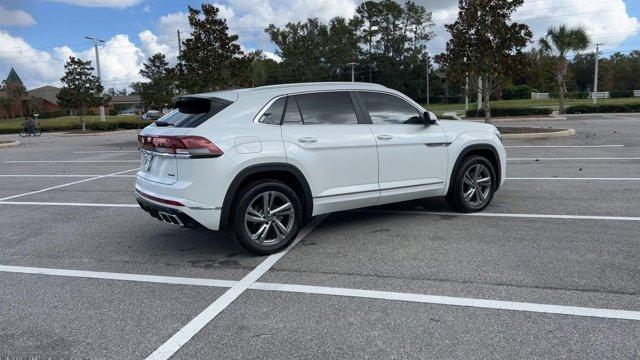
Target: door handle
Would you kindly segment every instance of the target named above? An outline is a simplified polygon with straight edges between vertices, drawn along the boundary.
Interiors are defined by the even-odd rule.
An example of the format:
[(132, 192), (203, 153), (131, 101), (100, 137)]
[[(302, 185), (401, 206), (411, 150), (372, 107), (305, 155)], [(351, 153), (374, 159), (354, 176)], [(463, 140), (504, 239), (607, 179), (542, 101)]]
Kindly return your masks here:
[(391, 140), (393, 137), (390, 135), (377, 135), (377, 139), (382, 140)]
[(298, 141), (302, 143), (314, 143), (318, 141), (317, 138), (313, 137), (302, 137), (298, 138)]

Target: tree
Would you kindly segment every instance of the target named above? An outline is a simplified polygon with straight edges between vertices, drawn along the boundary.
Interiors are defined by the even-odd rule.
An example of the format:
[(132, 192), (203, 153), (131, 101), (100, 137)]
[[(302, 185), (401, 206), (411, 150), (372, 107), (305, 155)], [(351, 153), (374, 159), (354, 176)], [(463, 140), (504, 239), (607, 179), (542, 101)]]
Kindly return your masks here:
[(91, 61), (85, 61), (71, 56), (64, 66), (65, 73), (61, 80), (63, 85), (57, 96), (59, 103), (63, 108), (80, 111), (80, 119), (83, 133), (86, 131), (86, 121), (85, 117), (88, 108), (92, 106), (98, 106), (104, 102), (102, 95), (103, 88), (97, 76), (93, 75), (94, 68), (91, 65)]
[(44, 102), (45, 100), (43, 98), (34, 96), (30, 96), (28, 100), (28, 106), (31, 113), (39, 113), (43, 111), (44, 109)]
[(136, 82), (131, 85), (132, 89), (141, 97), (141, 100), (145, 107), (158, 110), (168, 107), (172, 101), (175, 94), (175, 82), (174, 69), (170, 67), (164, 54), (157, 53), (148, 59), (140, 73), (144, 77), (149, 81), (143, 82)]
[(12, 111), (13, 106), (11, 101), (8, 97), (0, 95), (0, 106), (4, 111), (8, 119), (9, 115)]
[(482, 76), (482, 85), (478, 86), (483, 98), (483, 108), (486, 122), (490, 122), (491, 116), (489, 100), (494, 92), (503, 86), (512, 74), (522, 71), (526, 63), (526, 58), (522, 51), (530, 41), (532, 33), (527, 25), (511, 22), (510, 18), (517, 8), (523, 4), (524, 0), (501, 1), (487, 0), (459, 0), (459, 7), (458, 18), (454, 23), (445, 25), (452, 38), (447, 42), (444, 60), (451, 74), (457, 77), (457, 81), (463, 81), (467, 73), (470, 79), (476, 79)]
[(189, 7), (189, 13), (188, 20), (191, 27), (191, 37), (183, 41), (182, 54), (178, 57), (177, 74), (180, 88), (189, 93), (203, 92), (226, 89), (230, 86), (246, 86), (251, 85), (249, 71), (250, 59), (245, 56), (237, 42), (238, 36), (229, 34), (226, 20), (219, 17), (219, 9), (212, 4), (201, 4), (201, 10)]
[(22, 119), (23, 115), (22, 100), (26, 93), (26, 89), (21, 82), (8, 82), (7, 80), (3, 80), (2, 87), (3, 91), (6, 95), (7, 108), (11, 114), (11, 118), (15, 118), (14, 109), (17, 106), (19, 106), (20, 112), (20, 116)]
[(125, 96), (127, 95), (127, 91), (126, 88), (125, 88), (118, 90), (112, 87), (111, 87), (107, 89), (105, 93), (110, 96), (112, 97), (115, 96)]
[(565, 25), (557, 27), (550, 27), (547, 32), (546, 36), (540, 39), (539, 43), (542, 50), (556, 58), (556, 75), (559, 87), (559, 114), (565, 114), (564, 101), (566, 88), (565, 79), (567, 72), (567, 55), (572, 52), (577, 52), (585, 49), (589, 46), (590, 40), (588, 35), (584, 27), (580, 26), (570, 28)]

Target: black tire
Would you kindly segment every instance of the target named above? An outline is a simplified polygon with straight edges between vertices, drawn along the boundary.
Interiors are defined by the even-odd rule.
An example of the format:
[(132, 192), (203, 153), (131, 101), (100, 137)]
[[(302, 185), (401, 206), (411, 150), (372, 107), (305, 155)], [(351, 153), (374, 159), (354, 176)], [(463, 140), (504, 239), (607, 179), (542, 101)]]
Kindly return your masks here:
[[(303, 212), (302, 204), (297, 194), (285, 183), (275, 180), (263, 180), (248, 184), (241, 189), (234, 204), (231, 222), (233, 230), (240, 244), (250, 252), (260, 255), (266, 255), (276, 253), (290, 244), (295, 238), (303, 223)], [(265, 194), (271, 203), (266, 212), (263, 207)], [(278, 213), (272, 214), (272, 210), (285, 209), (288, 202), (291, 206), (290, 210), (282, 210)], [(258, 236), (252, 239), (252, 235), (262, 235), (261, 229), (267, 225), (265, 236)], [(252, 212), (248, 209), (250, 205)]]
[[(482, 210), (489, 205), (495, 192), (497, 182), (495, 169), (491, 162), (484, 157), (477, 155), (472, 155), (464, 158), (452, 178), (449, 191), (446, 198), (449, 205), (457, 211), (462, 212), (477, 212)], [(473, 177), (465, 179), (465, 175), (474, 175), (479, 168), (481, 176), (473, 178)], [(485, 180), (487, 176), (491, 179)], [(483, 182), (477, 181), (479, 178)], [(464, 196), (470, 194), (470, 197)]]
[(34, 136), (39, 136), (41, 135), (41, 131), (39, 127), (35, 127), (34, 132)]
[(25, 137), (29, 135), (28, 134), (27, 131), (23, 128), (21, 128), (19, 132), (19, 136), (21, 137)]

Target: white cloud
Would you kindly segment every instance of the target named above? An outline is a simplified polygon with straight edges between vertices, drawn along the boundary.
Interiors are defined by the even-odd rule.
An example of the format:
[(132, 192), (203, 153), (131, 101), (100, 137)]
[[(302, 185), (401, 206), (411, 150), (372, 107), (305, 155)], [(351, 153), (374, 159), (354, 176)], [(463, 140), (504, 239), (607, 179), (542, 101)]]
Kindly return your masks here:
[(157, 53), (162, 53), (167, 56), (176, 55), (172, 54), (172, 50), (170, 46), (159, 42), (158, 37), (149, 30), (145, 30), (137, 34), (141, 44), (141, 49), (146, 57), (150, 57)]
[(146, 13), (150, 12), (150, 6), (148, 5), (146, 5), (144, 6), (142, 11), (144, 12), (148, 12)]
[(49, 0), (47, 1), (62, 3), (70, 5), (74, 5), (86, 7), (97, 7), (114, 8), (118, 8), (122, 9), (139, 4), (143, 0)]
[[(640, 34), (640, 23), (637, 18), (629, 15), (623, 0), (612, 0), (608, 1), (594, 0), (526, 0), (524, 4), (513, 17), (514, 21), (522, 22), (528, 25), (534, 34), (533, 38), (534, 44), (544, 35), (549, 27), (564, 24), (572, 26), (584, 26), (592, 38), (593, 42), (605, 43), (604, 49), (610, 50), (616, 48), (625, 50), (635, 46), (624, 42)], [(433, 11), (433, 18), (436, 25), (436, 38), (428, 44), (433, 53), (444, 52), (446, 41), (450, 38), (443, 25), (455, 21), (457, 14), (457, 1), (445, 1), (423, 0), (418, 2), (426, 5), (430, 3), (439, 10)], [(427, 7), (427, 11), (435, 8)]]
[(10, 67), (14, 67), (27, 87), (34, 87), (48, 83), (56, 83), (62, 75), (62, 65), (68, 48), (64, 47), (56, 48), (51, 52), (42, 51), (35, 49), (22, 38), (13, 36), (7, 32), (0, 29), (0, 65), (0, 77), (5, 78), (9, 72)]
[(0, 26), (23, 26), (23, 27), (36, 25), (35, 19), (28, 13), (22, 10), (9, 10), (5, 8), (0, 5)]

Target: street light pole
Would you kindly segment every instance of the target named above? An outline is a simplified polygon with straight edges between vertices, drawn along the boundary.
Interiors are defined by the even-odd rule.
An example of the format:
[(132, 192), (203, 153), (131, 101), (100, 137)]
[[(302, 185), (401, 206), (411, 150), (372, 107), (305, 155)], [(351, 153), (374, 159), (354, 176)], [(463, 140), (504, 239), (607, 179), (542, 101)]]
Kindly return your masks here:
[(596, 104), (597, 102), (598, 73), (599, 52), (599, 46), (603, 44), (601, 43), (596, 43), (595, 60), (595, 67), (594, 82), (594, 86), (592, 98), (593, 100), (593, 104)]
[[(96, 36), (97, 37), (90, 37), (86, 36), (85, 38), (90, 40), (93, 41), (94, 45), (96, 61), (96, 67), (97, 75), (100, 85), (101, 83), (101, 74), (99, 57), (99, 53), (98, 44), (100, 43), (104, 43), (105, 41), (100, 39)], [(101, 102), (100, 107), (100, 118), (102, 122), (106, 121), (104, 105)]]
[(355, 81), (354, 74), (354, 66), (357, 64), (353, 62), (347, 64), (351, 66), (351, 82), (354, 82)]
[(426, 77), (426, 102), (427, 108), (430, 104), (430, 88), (429, 84), (430, 66), (430, 58), (428, 52), (427, 53), (426, 58), (427, 62)]

